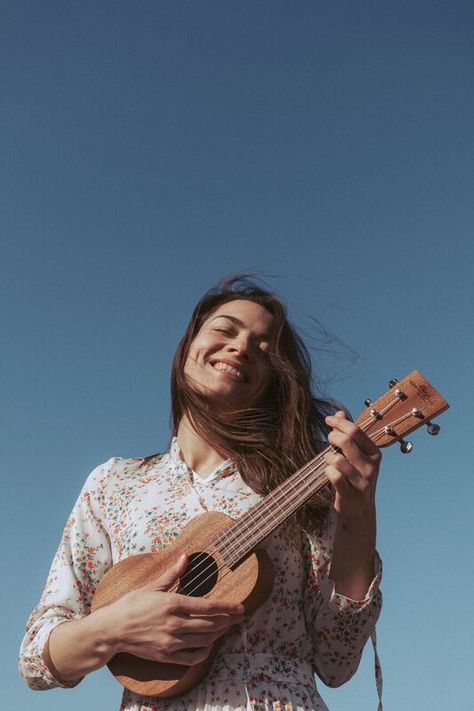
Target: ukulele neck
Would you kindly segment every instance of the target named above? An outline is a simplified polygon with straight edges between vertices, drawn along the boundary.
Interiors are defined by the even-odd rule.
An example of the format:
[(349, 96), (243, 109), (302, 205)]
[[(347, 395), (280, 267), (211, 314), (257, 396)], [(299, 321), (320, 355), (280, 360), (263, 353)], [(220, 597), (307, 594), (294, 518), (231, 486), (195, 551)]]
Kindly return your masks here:
[(218, 536), (216, 545), (227, 565), (233, 567), (271, 533), (301, 507), (320, 489), (329, 482), (325, 472), (327, 466), (323, 456), (332, 449), (329, 447), (322, 452), (282, 483), (241, 517), (231, 526)]

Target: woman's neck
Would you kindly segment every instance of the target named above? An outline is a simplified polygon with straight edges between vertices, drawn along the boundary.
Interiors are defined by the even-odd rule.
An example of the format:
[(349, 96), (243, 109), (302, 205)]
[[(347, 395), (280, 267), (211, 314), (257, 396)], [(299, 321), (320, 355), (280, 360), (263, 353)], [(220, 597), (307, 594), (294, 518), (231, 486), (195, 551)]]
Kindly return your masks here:
[(207, 441), (202, 438), (194, 429), (186, 416), (184, 416), (179, 423), (177, 434), (177, 438), (183, 459), (191, 469), (204, 478), (205, 478), (221, 464), (225, 459), (212, 448)]

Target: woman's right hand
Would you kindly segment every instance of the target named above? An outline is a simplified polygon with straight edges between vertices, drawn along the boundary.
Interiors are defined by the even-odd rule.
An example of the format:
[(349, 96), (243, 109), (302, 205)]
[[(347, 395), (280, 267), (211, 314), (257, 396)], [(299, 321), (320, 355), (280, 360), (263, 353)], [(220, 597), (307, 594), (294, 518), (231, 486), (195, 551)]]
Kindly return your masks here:
[(184, 572), (187, 565), (187, 555), (182, 555), (176, 563), (154, 582), (140, 589), (130, 592), (109, 606), (110, 624), (114, 634), (114, 644), (115, 652), (127, 652), (146, 659), (160, 662), (187, 665), (194, 665), (204, 660), (210, 653), (213, 643), (233, 626), (240, 623), (244, 617), (244, 605), (168, 592)]

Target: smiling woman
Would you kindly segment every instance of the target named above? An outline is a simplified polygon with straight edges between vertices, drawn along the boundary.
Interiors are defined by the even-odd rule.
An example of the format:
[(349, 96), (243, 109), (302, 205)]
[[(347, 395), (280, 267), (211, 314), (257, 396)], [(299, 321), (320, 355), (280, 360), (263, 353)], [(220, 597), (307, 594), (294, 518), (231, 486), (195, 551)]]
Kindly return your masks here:
[[(310, 362), (307, 351), (289, 322), (282, 302), (271, 293), (242, 278), (232, 278), (205, 295), (197, 305), (175, 355), (172, 372), (173, 438), (169, 452), (139, 459), (112, 459), (95, 469), (88, 478), (68, 522), (41, 601), (29, 620), (20, 658), (21, 671), (32, 688), (70, 687), (90, 672), (129, 654), (170, 670), (205, 667), (208, 675), (160, 700), (126, 682), (121, 711), (256, 710), (280, 708), (319, 711), (327, 709), (315, 685), (314, 674), (333, 687), (343, 683), (356, 671), (364, 645), (374, 628), (380, 609), (380, 562), (375, 551), (375, 487), (381, 453), (361, 430), (312, 392)], [(94, 593), (109, 569), (120, 571), (132, 554), (164, 550), (179, 536), (190, 538), (207, 535), (197, 521), (184, 530), (186, 523), (204, 511), (239, 517), (249, 516), (261, 499), (322, 450), (328, 441), (337, 449), (328, 457), (325, 471), (332, 485), (302, 503), (300, 510), (259, 543), (259, 554), (271, 563), (273, 574), (266, 577), (266, 597), (259, 599), (259, 609), (244, 596), (241, 604), (230, 587), (224, 596), (185, 594), (193, 556), (169, 554), (167, 566), (143, 583), (102, 605), (92, 604)], [(236, 538), (233, 551), (242, 543)]]
[(209, 402), (218, 402), (220, 406), (228, 409), (237, 407), (246, 408), (257, 406), (262, 399), (271, 382), (271, 371), (267, 356), (273, 321), (273, 317), (263, 306), (248, 300), (236, 300), (220, 306), (203, 324), (192, 343), (184, 369), (188, 381), (199, 391), (206, 395)]

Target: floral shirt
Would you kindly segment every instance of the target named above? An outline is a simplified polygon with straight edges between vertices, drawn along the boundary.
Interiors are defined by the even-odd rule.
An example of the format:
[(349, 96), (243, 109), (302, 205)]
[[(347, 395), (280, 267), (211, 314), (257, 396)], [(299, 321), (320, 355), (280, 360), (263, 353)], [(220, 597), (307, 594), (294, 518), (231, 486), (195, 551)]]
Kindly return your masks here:
[[(337, 686), (348, 680), (356, 671), (365, 642), (374, 629), (381, 608), (380, 563), (378, 557), (376, 575), (364, 600), (354, 601), (335, 593), (333, 584), (327, 575), (335, 522), (331, 516), (324, 536), (292, 535), (283, 524), (261, 544), (271, 559), (274, 571), (273, 591), (265, 603), (238, 628), (234, 628), (223, 637), (212, 670), (195, 689), (178, 698), (165, 700), (139, 696), (125, 689), (120, 711), (251, 711), (328, 711), (317, 690), (314, 673), (329, 686)], [(190, 519), (206, 510), (220, 511), (236, 519), (261, 499), (245, 483), (229, 461), (222, 464), (206, 479), (199, 477), (182, 461), (178, 444), (174, 438), (169, 452), (149, 460), (113, 458), (93, 471), (88, 478), (67, 523), (41, 599), (28, 621), (20, 655), (20, 671), (32, 689), (45, 689), (63, 685), (52, 674), (43, 659), (43, 651), (52, 628), (65, 621), (87, 616), (96, 585), (111, 565), (130, 555), (164, 549), (178, 537), (182, 528)]]

